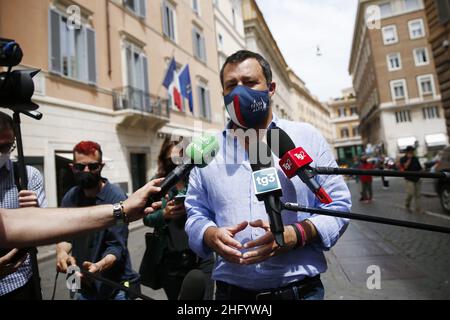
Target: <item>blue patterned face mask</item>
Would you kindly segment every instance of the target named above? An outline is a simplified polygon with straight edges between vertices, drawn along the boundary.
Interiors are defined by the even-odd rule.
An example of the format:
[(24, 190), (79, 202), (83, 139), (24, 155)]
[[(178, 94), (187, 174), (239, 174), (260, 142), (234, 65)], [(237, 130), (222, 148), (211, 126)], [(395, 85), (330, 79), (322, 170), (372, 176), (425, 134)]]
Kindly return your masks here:
[(232, 121), (238, 126), (244, 128), (253, 128), (263, 123), (268, 118), (270, 103), (269, 90), (261, 91), (254, 90), (247, 87), (239, 85), (240, 86), (235, 87), (231, 93), (224, 97), (225, 104), (227, 111), (230, 116)]

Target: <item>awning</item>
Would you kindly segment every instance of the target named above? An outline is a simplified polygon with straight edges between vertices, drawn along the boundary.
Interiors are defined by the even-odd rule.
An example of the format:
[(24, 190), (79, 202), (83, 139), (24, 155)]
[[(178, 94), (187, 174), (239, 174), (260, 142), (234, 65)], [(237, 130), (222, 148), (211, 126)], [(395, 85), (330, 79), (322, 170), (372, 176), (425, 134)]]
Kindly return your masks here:
[(417, 139), (414, 137), (404, 137), (406, 138), (401, 138), (397, 140), (397, 143), (399, 150), (403, 150), (407, 148), (408, 146), (412, 146), (415, 147), (417, 142)]
[[(73, 153), (56, 153), (56, 157), (57, 156), (64, 159), (71, 161), (73, 161)], [(108, 158), (103, 156), (103, 162), (112, 162), (112, 159)]]
[(435, 147), (446, 146), (448, 143), (448, 137), (446, 134), (442, 133), (438, 134), (429, 135), (425, 136), (425, 140), (427, 147)]
[(182, 128), (172, 127), (170, 127), (166, 126), (162, 128), (157, 132), (169, 135), (182, 137), (191, 138), (194, 136), (194, 132), (190, 130)]

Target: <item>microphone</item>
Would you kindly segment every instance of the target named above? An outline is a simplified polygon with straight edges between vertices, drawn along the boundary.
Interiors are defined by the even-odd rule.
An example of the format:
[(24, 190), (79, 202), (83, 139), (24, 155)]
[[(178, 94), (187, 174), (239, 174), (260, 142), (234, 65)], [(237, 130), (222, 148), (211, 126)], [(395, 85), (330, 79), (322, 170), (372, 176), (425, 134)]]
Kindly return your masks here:
[[(296, 175), (301, 179), (321, 203), (328, 204), (332, 203), (332, 199), (324, 189), (319, 184), (314, 178), (315, 175), (313, 170), (310, 165), (313, 161), (312, 159), (302, 147), (296, 148), (294, 143), (287, 133), (283, 130), (279, 128), (268, 129), (267, 139), (268, 144), (272, 151), (281, 159), (279, 163), (281, 168), (287, 177), (291, 179)], [(278, 140), (276, 137), (278, 133)]]
[(259, 152), (263, 147), (265, 150), (265, 157), (270, 155), (270, 159), (273, 160), (270, 150), (266, 144), (262, 142), (258, 142), (256, 145), (256, 150), (254, 150), (255, 145), (250, 145), (250, 151), (256, 151), (257, 152), (252, 154), (256, 156), (255, 164), (251, 163), (252, 171), (253, 171), (252, 178), (256, 196), (259, 201), (264, 201), (266, 211), (268, 215), (270, 223), (270, 229), (274, 236), (276, 243), (281, 247), (285, 246), (284, 235), (284, 227), (281, 216), (282, 206), (280, 199), (282, 195), (281, 183), (280, 183), (276, 168), (273, 167), (271, 163), (265, 164), (261, 159), (261, 153)]
[(205, 284), (206, 278), (203, 272), (199, 271), (201, 270), (194, 269), (187, 274), (183, 280), (178, 300), (203, 300), (206, 289), (206, 285)]
[(212, 161), (219, 151), (219, 145), (215, 136), (204, 135), (204, 136), (194, 139), (193, 142), (188, 145), (185, 152), (184, 163), (178, 166), (171, 172), (167, 176), (160, 185), (161, 191), (149, 197), (146, 207), (150, 207), (153, 202), (160, 201), (178, 182), (186, 177), (194, 167), (198, 167), (202, 168), (207, 166)]

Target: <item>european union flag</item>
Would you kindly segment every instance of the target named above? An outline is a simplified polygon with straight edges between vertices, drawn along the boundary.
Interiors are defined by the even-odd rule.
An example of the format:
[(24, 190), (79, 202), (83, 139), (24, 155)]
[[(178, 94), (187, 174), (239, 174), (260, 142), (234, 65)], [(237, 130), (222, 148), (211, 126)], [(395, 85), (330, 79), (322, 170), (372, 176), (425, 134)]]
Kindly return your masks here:
[(182, 70), (179, 75), (179, 82), (180, 86), (181, 94), (184, 98), (188, 99), (189, 103), (189, 108), (192, 114), (194, 109), (193, 100), (192, 87), (190, 73), (189, 69), (189, 65), (186, 65)]
[(174, 74), (176, 70), (176, 63), (175, 58), (172, 58), (164, 80), (163, 85), (166, 89), (168, 89), (174, 80)]

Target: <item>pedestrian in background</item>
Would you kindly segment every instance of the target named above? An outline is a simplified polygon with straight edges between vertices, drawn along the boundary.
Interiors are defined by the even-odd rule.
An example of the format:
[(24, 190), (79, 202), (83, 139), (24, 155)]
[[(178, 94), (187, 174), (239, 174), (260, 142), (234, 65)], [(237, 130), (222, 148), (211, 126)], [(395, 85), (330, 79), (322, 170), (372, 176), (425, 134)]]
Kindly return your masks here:
[[(405, 206), (408, 212), (412, 213), (411, 204), (414, 199), (415, 206), (415, 213), (423, 213), (421, 205), (421, 183), (420, 178), (412, 177), (405, 177), (406, 182), (405, 185), (407, 195), (405, 203)], [(415, 148), (412, 146), (407, 147), (405, 156), (400, 159), (400, 171), (419, 172), (423, 170), (423, 169), (418, 159), (415, 155)]]
[[(129, 231), (127, 224), (121, 224), (99, 231), (75, 237), (68, 242), (62, 242), (57, 245), (57, 272), (66, 273), (69, 265), (77, 265), (86, 269), (92, 273), (98, 273), (107, 279), (139, 292), (140, 288), (139, 275), (132, 269), (130, 256), (127, 245)], [(62, 201), (62, 207), (85, 207), (97, 205), (122, 203), (127, 198), (125, 194), (118, 186), (111, 183), (101, 175), (104, 164), (100, 145), (91, 141), (82, 141), (74, 147), (73, 152), (74, 161), (71, 166), (77, 185), (67, 192)], [(83, 277), (78, 300), (129, 300), (135, 298), (130, 296), (124, 291), (118, 290), (98, 281), (93, 282)]]
[[(359, 200), (365, 202), (363, 203), (368, 203), (372, 202), (373, 194), (372, 186), (373, 178), (372, 176), (368, 175), (362, 175), (360, 178), (361, 183), (362, 187), (362, 198)], [(366, 170), (371, 170), (375, 168), (374, 164), (373, 164), (368, 161), (368, 157), (366, 155), (362, 155), (361, 157), (359, 169)]]

